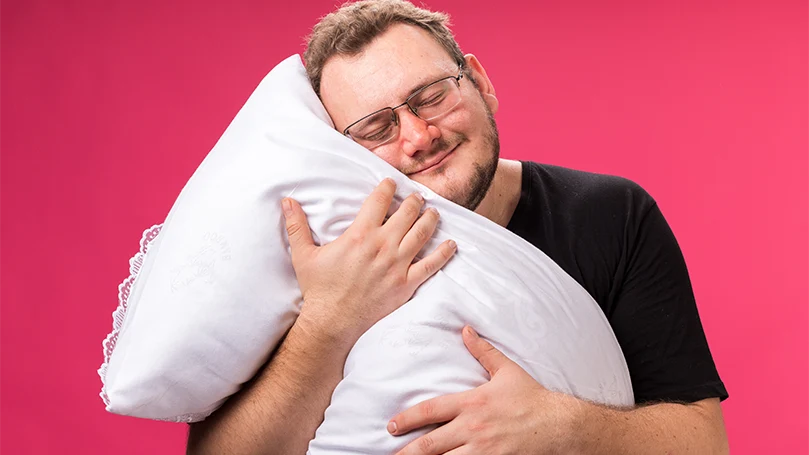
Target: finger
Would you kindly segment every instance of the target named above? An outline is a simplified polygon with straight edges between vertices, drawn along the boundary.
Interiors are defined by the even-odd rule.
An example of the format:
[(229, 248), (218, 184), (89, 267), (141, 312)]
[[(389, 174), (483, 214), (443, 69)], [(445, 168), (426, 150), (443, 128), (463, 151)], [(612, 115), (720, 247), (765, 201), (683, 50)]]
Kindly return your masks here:
[(492, 377), (504, 366), (513, 363), (510, 359), (481, 337), (469, 326), (465, 326), (462, 332), (463, 341), (469, 351), (489, 373)]
[(464, 434), (457, 429), (458, 425), (454, 425), (450, 422), (410, 442), (400, 451), (395, 455), (423, 455), (444, 454), (449, 451), (458, 448), (464, 444)]
[(404, 235), (399, 247), (399, 251), (401, 255), (412, 261), (418, 253), (432, 236), (438, 224), (439, 214), (433, 207), (424, 212), (421, 216)]
[(315, 247), (311, 231), (305, 214), (298, 202), (290, 198), (284, 198), (282, 201), (282, 208), (285, 218), (287, 234), (288, 234), (291, 252), (294, 262), (296, 257), (303, 253), (306, 249), (310, 249)]
[(475, 455), (476, 453), (470, 445), (466, 444), (451, 450), (445, 453), (444, 455)]
[(378, 185), (363, 203), (361, 208), (355, 220), (355, 224), (370, 227), (374, 227), (381, 226), (386, 217), (395, 193), (396, 185), (393, 179), (386, 178)]
[(398, 242), (404, 237), (414, 224), (419, 217), (424, 201), (423, 196), (416, 192), (407, 197), (398, 208), (384, 224), (386, 234), (394, 238)]
[(445, 423), (450, 421), (459, 415), (462, 409), (461, 402), (466, 392), (459, 393), (442, 396), (426, 400), (398, 414), (389, 421), (387, 428), (390, 433), (398, 436), (423, 427), (428, 425)]
[(416, 286), (420, 285), (442, 268), (451, 258), (457, 250), (457, 244), (452, 240), (447, 240), (437, 247), (436, 250), (417, 262), (413, 263), (408, 270), (407, 280), (409, 284)]

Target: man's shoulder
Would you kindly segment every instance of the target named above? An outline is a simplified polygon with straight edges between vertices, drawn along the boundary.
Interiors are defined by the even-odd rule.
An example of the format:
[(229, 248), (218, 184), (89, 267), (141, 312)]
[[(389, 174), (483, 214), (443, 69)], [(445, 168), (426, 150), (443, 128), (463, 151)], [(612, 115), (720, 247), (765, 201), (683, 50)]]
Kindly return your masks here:
[(529, 161), (524, 161), (524, 177), (530, 178), (530, 183), (548, 204), (564, 206), (569, 209), (577, 208), (599, 208), (612, 211), (639, 210), (646, 210), (655, 203), (651, 195), (640, 185), (634, 181), (621, 176), (584, 171), (561, 166)]
[(522, 163), (533, 174), (534, 182), (541, 185), (582, 194), (596, 193), (601, 194), (605, 192), (609, 194), (616, 192), (648, 193), (637, 183), (625, 177), (615, 175), (585, 171), (561, 166), (530, 161), (526, 161)]

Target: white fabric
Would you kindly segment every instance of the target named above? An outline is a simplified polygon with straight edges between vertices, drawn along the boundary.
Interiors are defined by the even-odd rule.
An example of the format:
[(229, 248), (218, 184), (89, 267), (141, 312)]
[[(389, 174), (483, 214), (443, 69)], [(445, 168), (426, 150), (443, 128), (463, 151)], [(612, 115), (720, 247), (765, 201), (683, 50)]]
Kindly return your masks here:
[(384, 430), (389, 417), (425, 399), (472, 388), (489, 380), (486, 372), (465, 349), (459, 331), (468, 323), (545, 386), (609, 405), (630, 405), (633, 401), (630, 379), (621, 350), (601, 310), (583, 288), (537, 248), (493, 222), (439, 197), (333, 129), (330, 119), (309, 84), (299, 56), (292, 56), (278, 65), (262, 81), (182, 191), (146, 253), (131, 290), (109, 362), (101, 368), (108, 411), (145, 418), (189, 421), (203, 419), (252, 377), (298, 314), (301, 298), (289, 259), (280, 199), (289, 195), (302, 203), (317, 242), (331, 242), (350, 225), (365, 198), (384, 177), (392, 177), (398, 185), (395, 205), (416, 189), (443, 215), (438, 231), (423, 251), (430, 251), (449, 237), (458, 242), (458, 253), (443, 270), (422, 286), (408, 303), (372, 327), (353, 347), (323, 422), (310, 446), (310, 453), (391, 453), (422, 433), (394, 438)]

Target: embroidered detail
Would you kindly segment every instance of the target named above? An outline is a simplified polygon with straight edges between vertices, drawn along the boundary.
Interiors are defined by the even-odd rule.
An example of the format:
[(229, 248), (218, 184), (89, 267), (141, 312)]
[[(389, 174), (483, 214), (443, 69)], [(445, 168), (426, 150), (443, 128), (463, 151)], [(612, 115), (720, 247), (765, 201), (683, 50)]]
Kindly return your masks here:
[(187, 257), (184, 263), (171, 270), (171, 292), (174, 293), (197, 282), (202, 282), (208, 285), (215, 284), (217, 277), (216, 273), (217, 263), (231, 261), (230, 246), (223, 234), (208, 232), (203, 237), (200, 247), (194, 254)]

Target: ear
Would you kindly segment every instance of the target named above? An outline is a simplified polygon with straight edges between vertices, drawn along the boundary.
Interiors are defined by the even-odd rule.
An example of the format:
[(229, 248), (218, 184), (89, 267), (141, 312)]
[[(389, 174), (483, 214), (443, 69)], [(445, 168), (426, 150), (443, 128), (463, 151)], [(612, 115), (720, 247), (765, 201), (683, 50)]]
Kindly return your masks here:
[(494, 87), (483, 66), (474, 54), (468, 54), (464, 57), (467, 69), (471, 72), (477, 86), (478, 91), (480, 92), (483, 99), (489, 107), (493, 115), (496, 114), (499, 106), (499, 102), (495, 95)]

